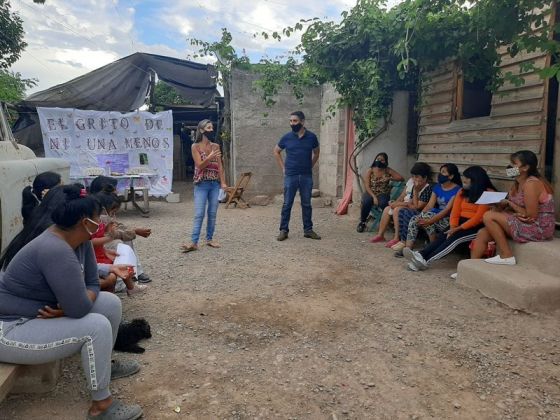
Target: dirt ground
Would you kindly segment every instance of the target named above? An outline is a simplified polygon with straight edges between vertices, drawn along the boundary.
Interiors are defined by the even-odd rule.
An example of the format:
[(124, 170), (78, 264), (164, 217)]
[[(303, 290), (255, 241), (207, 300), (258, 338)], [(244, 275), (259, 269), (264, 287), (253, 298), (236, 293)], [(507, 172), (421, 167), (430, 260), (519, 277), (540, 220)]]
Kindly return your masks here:
[[(289, 240), (276, 242), (280, 208), (274, 205), (244, 209), (219, 209), (216, 237), (223, 245), (221, 249), (202, 247), (200, 251), (182, 255), (178, 245), (188, 241), (192, 224), (192, 192), (182, 185), (182, 203), (151, 202), (152, 216), (146, 220), (133, 211), (121, 212), (120, 219), (128, 224), (151, 226), (154, 235), (136, 242), (146, 271), (154, 280), (146, 296), (123, 298), (125, 319), (144, 317), (151, 323), (153, 338), (143, 342), (147, 352), (140, 356), (118, 353), (117, 358), (134, 357), (143, 365), (141, 373), (112, 383), (112, 391), (117, 397), (143, 405), (146, 419), (246, 419), (250, 418), (323, 419), (365, 418), (370, 419), (509, 419), (560, 418), (560, 355), (558, 314), (532, 315), (516, 312), (469, 289), (458, 286), (449, 277), (458, 259), (453, 258), (426, 272), (414, 273), (404, 270), (404, 263), (381, 245), (367, 243), (368, 234), (355, 232), (355, 219), (333, 215), (333, 208), (314, 209), (315, 228), (324, 238), (319, 242), (303, 238), (299, 208), (294, 209)], [(62, 377), (53, 393), (41, 395), (13, 395), (0, 405), (0, 419), (33, 419), (37, 418), (84, 419), (89, 399), (78, 358), (64, 361)]]

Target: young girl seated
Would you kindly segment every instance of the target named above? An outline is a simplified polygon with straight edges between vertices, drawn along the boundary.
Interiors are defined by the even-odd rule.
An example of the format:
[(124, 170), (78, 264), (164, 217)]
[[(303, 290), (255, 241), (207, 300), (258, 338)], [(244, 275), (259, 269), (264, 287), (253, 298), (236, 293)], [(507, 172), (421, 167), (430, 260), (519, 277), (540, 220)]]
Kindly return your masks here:
[(449, 226), (449, 219), (455, 196), (462, 187), (462, 183), (459, 171), (456, 165), (448, 163), (441, 166), (438, 178), (438, 183), (433, 188), (432, 194), (428, 203), (421, 213), (411, 218), (408, 227), (406, 241), (406, 247), (413, 249), (420, 228), (424, 229), (428, 235), (429, 241), (434, 241), (438, 233), (442, 233), (448, 230)]
[(357, 227), (357, 231), (361, 233), (365, 230), (366, 221), (373, 206), (377, 207), (382, 210), (387, 206), (390, 198), (391, 188), (391, 181), (403, 181), (404, 179), (399, 173), (388, 167), (388, 157), (386, 153), (379, 153), (375, 158), (371, 166), (364, 175), (363, 180), (366, 191), (362, 196), (360, 222)]
[(497, 256), (484, 260), (492, 264), (513, 265), (517, 263), (507, 239), (511, 238), (515, 241), (521, 243), (532, 241), (543, 241), (553, 238), (555, 226), (554, 204), (552, 196), (552, 186), (539, 174), (537, 156), (531, 151), (524, 150), (512, 154), (510, 158), (511, 164), (506, 173), (516, 180), (509, 193), (509, 198), (503, 201), (491, 211), (484, 215), (484, 228), (479, 231), (471, 253), (471, 258), (482, 258), (490, 241), (495, 241), (498, 252)]
[(478, 166), (473, 166), (466, 169), (463, 174), (463, 187), (455, 197), (450, 218), (450, 229), (444, 234), (439, 236), (421, 251), (414, 251), (409, 248), (404, 248), (403, 253), (408, 260), (408, 269), (412, 271), (424, 270), (428, 268), (431, 263), (448, 255), (460, 244), (470, 242), (475, 238), (478, 231), (482, 226), (483, 215), (489, 210), (489, 206), (475, 204), (484, 191), (492, 191), (496, 190), (484, 169)]
[[(401, 210), (417, 208), (419, 205), (421, 209), (429, 199), (432, 190), (428, 188), (427, 180), (430, 172), (430, 168), (427, 164), (418, 162), (412, 167), (411, 172), (412, 176), (407, 182), (405, 189), (399, 198), (395, 201), (390, 203), (384, 210), (380, 221), (378, 233), (370, 239), (370, 242), (375, 243), (386, 241), (384, 235), (392, 218), (394, 223), (395, 231), (393, 238), (384, 245), (390, 248), (399, 242), (399, 220)], [(413, 201), (416, 195), (416, 202)], [(416, 189), (416, 194), (414, 192)]]
[[(395, 256), (402, 257), (402, 250), (405, 246), (404, 242), (406, 239), (408, 227), (411, 218), (419, 214), (425, 207), (429, 201), (432, 193), (432, 188), (429, 182), (431, 171), (430, 166), (424, 163), (418, 162), (413, 167), (411, 172), (414, 183), (413, 189), (412, 198), (409, 202), (407, 207), (400, 209), (398, 217), (398, 229), (399, 241), (390, 247), (396, 252)], [(397, 224), (394, 228), (397, 229)]]
[[(100, 192), (94, 196), (100, 204), (102, 209), (100, 217), (100, 221), (96, 231), (92, 233), (92, 242), (96, 258), (98, 264), (112, 264), (117, 252), (105, 250), (105, 246), (114, 240), (111, 234), (116, 229), (116, 224), (111, 218), (110, 213), (114, 213), (120, 206), (120, 200), (116, 195), (105, 192)], [(128, 296), (146, 291), (147, 285), (138, 285), (133, 281), (132, 276), (121, 278), (126, 286)], [(101, 283), (103, 287), (107, 287), (108, 290), (114, 289), (117, 280), (114, 276), (114, 274), (110, 274), (107, 278), (102, 278)]]

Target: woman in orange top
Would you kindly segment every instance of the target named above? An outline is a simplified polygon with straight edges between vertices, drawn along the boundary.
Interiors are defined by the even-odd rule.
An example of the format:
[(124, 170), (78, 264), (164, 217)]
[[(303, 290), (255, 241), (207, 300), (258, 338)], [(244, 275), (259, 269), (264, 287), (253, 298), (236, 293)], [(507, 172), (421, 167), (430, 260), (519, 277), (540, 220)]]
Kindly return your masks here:
[(461, 243), (467, 243), (475, 239), (479, 229), (483, 227), (483, 216), (489, 210), (489, 206), (475, 204), (485, 190), (496, 190), (484, 169), (479, 166), (473, 166), (466, 169), (463, 174), (463, 188), (457, 195), (454, 202), (450, 218), (450, 229), (421, 251), (414, 251), (409, 248), (403, 250), (404, 256), (409, 260), (408, 267), (411, 271), (425, 270), (434, 261), (442, 258), (449, 254)]

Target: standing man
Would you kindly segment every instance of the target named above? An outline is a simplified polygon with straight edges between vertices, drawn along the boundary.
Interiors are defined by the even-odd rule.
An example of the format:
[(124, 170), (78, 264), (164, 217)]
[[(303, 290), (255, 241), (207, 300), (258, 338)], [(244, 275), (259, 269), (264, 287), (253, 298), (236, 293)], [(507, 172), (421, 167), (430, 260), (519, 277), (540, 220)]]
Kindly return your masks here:
[[(290, 125), (292, 131), (284, 135), (274, 149), (274, 154), (278, 163), (284, 174), (284, 201), (281, 214), (280, 232), (277, 238), (278, 242), (288, 238), (290, 214), (296, 193), (299, 189), (301, 201), (304, 237), (314, 239), (322, 239), (319, 235), (313, 231), (311, 199), (313, 184), (312, 169), (319, 158), (319, 143), (316, 135), (304, 127), (305, 119), (304, 112), (296, 111), (290, 114)], [(286, 158), (284, 162), (281, 154), (282, 150), (286, 150)]]

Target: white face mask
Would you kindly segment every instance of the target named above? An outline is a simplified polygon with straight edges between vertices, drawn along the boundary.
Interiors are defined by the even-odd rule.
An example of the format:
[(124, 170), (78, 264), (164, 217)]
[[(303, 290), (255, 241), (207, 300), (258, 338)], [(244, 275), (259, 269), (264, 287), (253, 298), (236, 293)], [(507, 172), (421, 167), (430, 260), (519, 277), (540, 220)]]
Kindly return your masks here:
[(87, 228), (85, 224), (84, 227), (87, 232), (90, 236), (91, 237), (96, 234), (99, 230), (100, 228), (100, 224), (96, 222), (89, 218), (84, 219), (94, 224), (97, 227), (95, 231), (94, 232), (90, 232), (88, 228)]
[(514, 167), (510, 167), (506, 168), (506, 175), (511, 178), (514, 178), (519, 176), (520, 175), (520, 171), (519, 167), (513, 166)]

